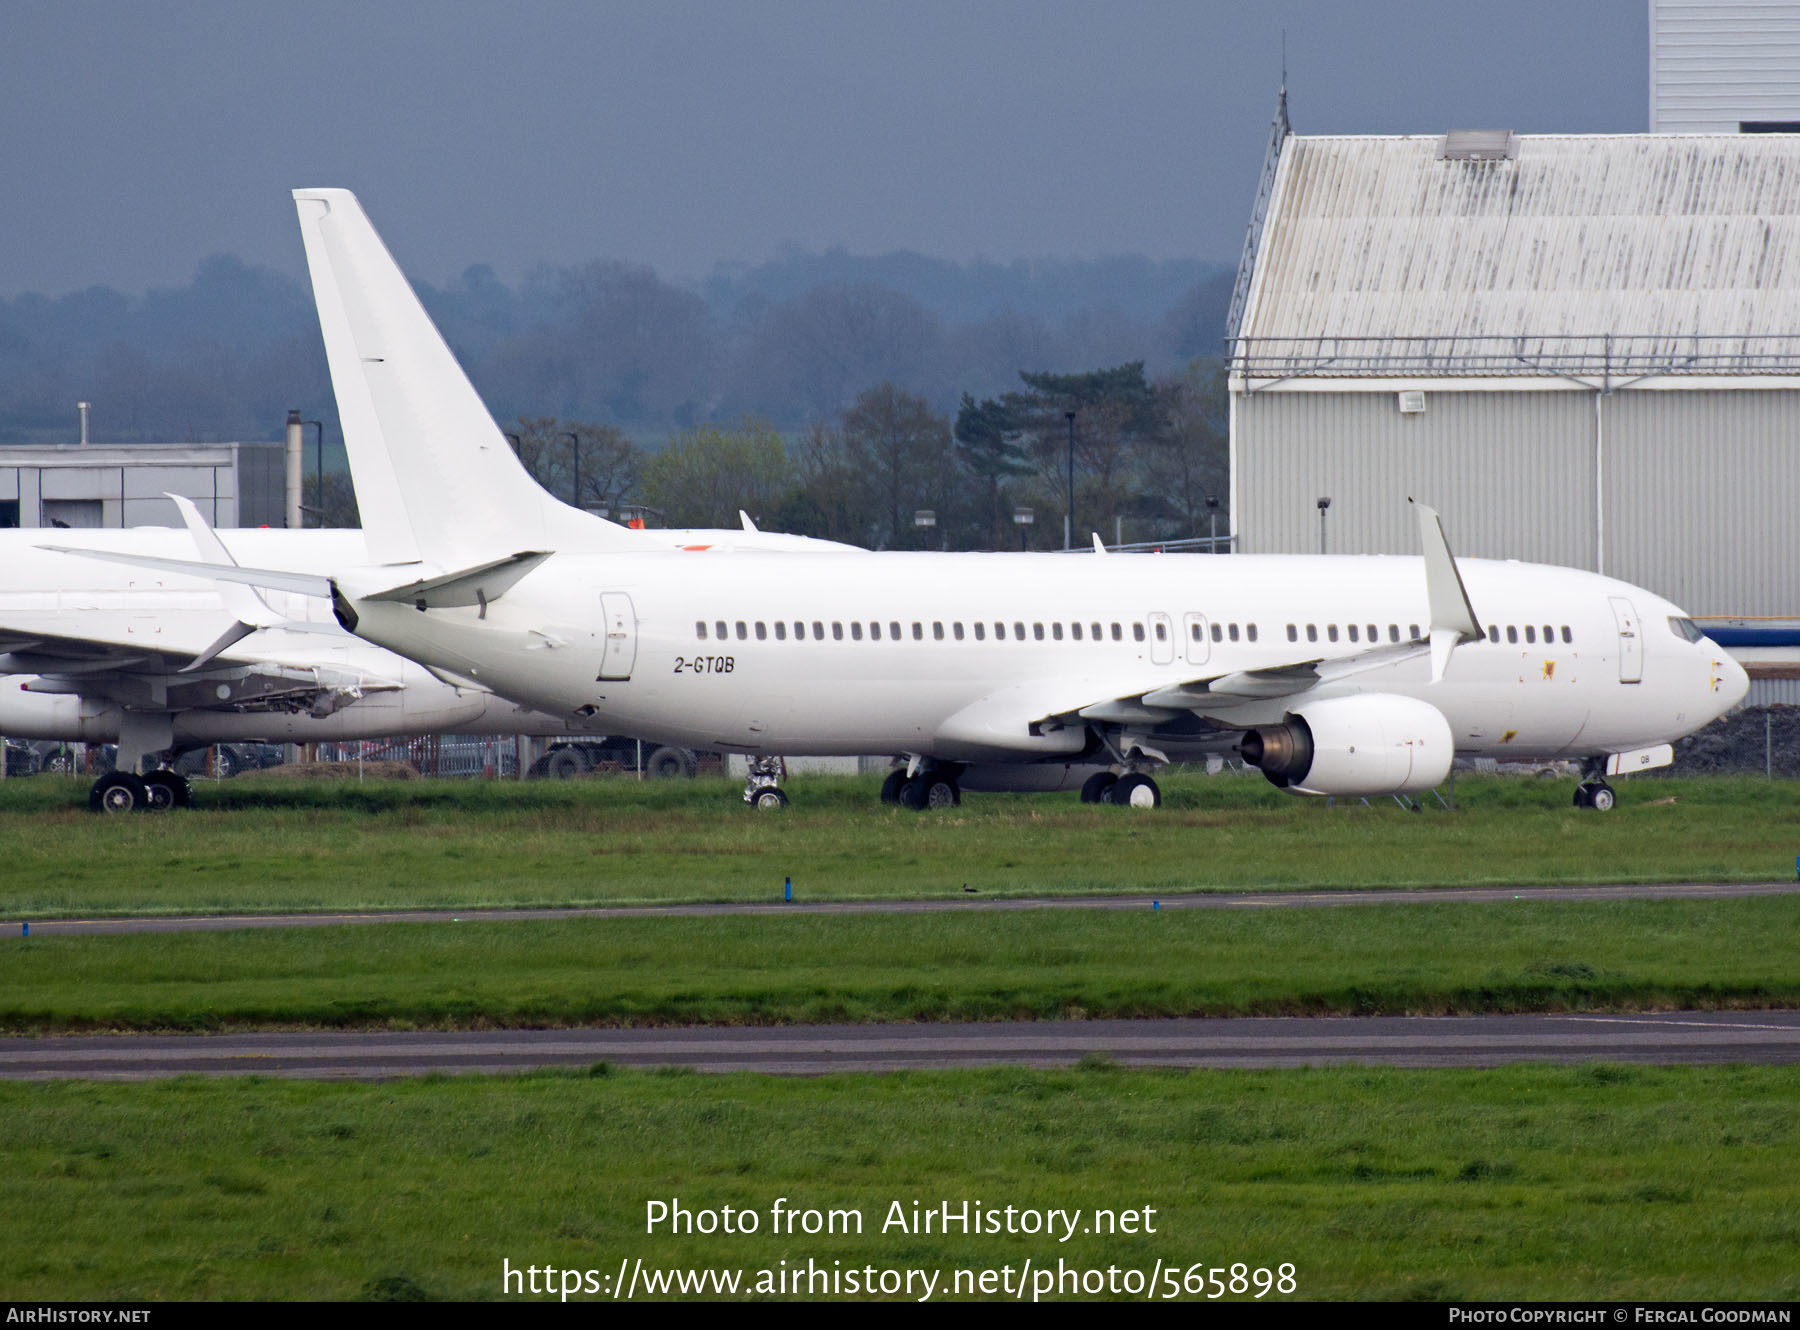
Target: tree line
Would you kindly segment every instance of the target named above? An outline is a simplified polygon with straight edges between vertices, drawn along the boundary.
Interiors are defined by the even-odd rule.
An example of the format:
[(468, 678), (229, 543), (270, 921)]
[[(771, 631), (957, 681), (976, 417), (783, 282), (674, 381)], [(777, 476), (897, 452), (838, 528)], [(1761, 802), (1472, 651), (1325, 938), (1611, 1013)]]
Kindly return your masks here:
[[(1014, 390), (1021, 367), (1058, 373), (1143, 359), (1152, 375), (1174, 374), (1195, 357), (1219, 354), (1230, 276), (1200, 264), (1118, 260), (1054, 265), (951, 265), (913, 255), (871, 261), (835, 254), (799, 255), (687, 285), (665, 281), (649, 268), (614, 262), (538, 270), (513, 287), (479, 264), (441, 288), (420, 284), (420, 296), (497, 420), (548, 417), (614, 426), (642, 446), (674, 432), (755, 416), (790, 434), (838, 417), (871, 385), (886, 383), (951, 415), (965, 392), (980, 400)], [(131, 297), (101, 286), (55, 298), (30, 294), (0, 301), (0, 443), (73, 441), (76, 400), (92, 402), (93, 438), (103, 442), (252, 440), (278, 438), (289, 407), (326, 422), (328, 443), (336, 432), (335, 410), (309, 290), (286, 275), (219, 255), (205, 261), (188, 286)]]
[[(752, 416), (678, 430), (657, 450), (640, 449), (615, 425), (547, 417), (521, 418), (505, 431), (529, 473), (558, 498), (620, 519), (641, 513), (652, 527), (735, 527), (744, 511), (762, 527), (882, 549), (1049, 549), (1062, 547), (1073, 478), (1074, 544), (1085, 545), (1095, 531), (1107, 542), (1169, 540), (1208, 533), (1208, 497), (1223, 500), (1228, 477), (1224, 381), (1217, 362), (1200, 362), (1179, 374), (1148, 378), (1142, 361), (1074, 374), (1023, 372), (1018, 389), (980, 400), (965, 394), (954, 417), (889, 381), (865, 389), (833, 416), (786, 435), (769, 420)], [(334, 497), (328, 483), (325, 509), (338, 523), (350, 518), (348, 490)]]

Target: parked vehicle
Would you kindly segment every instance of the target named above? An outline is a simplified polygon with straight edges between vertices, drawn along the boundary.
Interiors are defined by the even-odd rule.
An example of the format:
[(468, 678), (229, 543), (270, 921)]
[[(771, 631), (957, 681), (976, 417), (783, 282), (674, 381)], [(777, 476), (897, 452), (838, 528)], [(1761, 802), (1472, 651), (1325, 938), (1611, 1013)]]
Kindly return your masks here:
[(641, 755), (643, 773), (657, 779), (692, 778), (700, 768), (700, 757), (692, 750), (678, 746), (641, 743), (635, 739), (610, 736), (605, 738), (557, 741), (528, 771), (528, 776), (568, 779), (598, 770), (637, 774)]

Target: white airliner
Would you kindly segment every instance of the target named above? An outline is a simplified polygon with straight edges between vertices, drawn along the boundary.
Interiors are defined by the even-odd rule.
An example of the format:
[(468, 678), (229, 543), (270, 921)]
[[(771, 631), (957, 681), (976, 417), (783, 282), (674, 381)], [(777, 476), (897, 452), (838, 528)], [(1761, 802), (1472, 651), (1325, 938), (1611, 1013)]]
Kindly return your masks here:
[(1279, 786), (1304, 795), (1421, 794), (1443, 781), (1455, 756), (1585, 760), (1577, 804), (1609, 809), (1615, 796), (1602, 777), (1668, 763), (1672, 740), (1716, 719), (1745, 695), (1745, 673), (1674, 605), (1641, 588), (1579, 570), (1452, 557), (1434, 512), (1419, 507), (1422, 557), (832, 553), (741, 552), (728, 558), (644, 546), (548, 496), (527, 477), (351, 193), (319, 189), (294, 194), (372, 563), (305, 580), (227, 568), (223, 578), (331, 596), (339, 621), (367, 640), (536, 708), (649, 738), (758, 755), (900, 753), (910, 760), (883, 792), (911, 808), (955, 804), (962, 788), (1055, 788), (1083, 777), (1082, 798), (1143, 807), (1161, 801), (1150, 772), (1163, 762), (1237, 751)]
[[(606, 732), (583, 718), (534, 712), (467, 680), (441, 679), (419, 665), (343, 632), (324, 601), (287, 593), (274, 605), (247, 588), (201, 575), (118, 567), (114, 558), (204, 559), (310, 573), (368, 561), (361, 531), (210, 530), (189, 501), (172, 495), (189, 529), (143, 528), (55, 533), (83, 547), (39, 547), (45, 531), (0, 531), (0, 716), (0, 735), (119, 745), (117, 768), (94, 782), (89, 803), (96, 811), (158, 810), (190, 804), (191, 789), (171, 765), (181, 751), (234, 741), (313, 742), (441, 732), (543, 736)], [(742, 530), (616, 530), (642, 548), (733, 552), (740, 549), (846, 550), (852, 547), (757, 530), (746, 516)], [(146, 757), (156, 769), (140, 775)]]

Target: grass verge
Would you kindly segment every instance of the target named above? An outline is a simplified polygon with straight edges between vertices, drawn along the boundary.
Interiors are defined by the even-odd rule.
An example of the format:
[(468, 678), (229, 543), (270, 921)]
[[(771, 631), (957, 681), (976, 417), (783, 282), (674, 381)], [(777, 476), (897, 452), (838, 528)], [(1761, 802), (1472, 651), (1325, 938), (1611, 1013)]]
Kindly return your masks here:
[[(962, 1270), (1153, 1268), (1293, 1266), (1299, 1299), (1790, 1300), (1800, 1295), (1793, 1196), (1800, 1187), (1800, 1068), (1515, 1068), (1478, 1072), (1339, 1069), (1292, 1072), (1145, 1072), (1095, 1066), (1065, 1071), (999, 1070), (789, 1079), (613, 1073), (348, 1084), (193, 1079), (145, 1084), (0, 1084), (0, 1213), (0, 1283), (15, 1300), (502, 1298), (501, 1262), (615, 1275), (621, 1262), (739, 1272), (749, 1288), (759, 1271), (916, 1269), (937, 1272), (940, 1291)], [(904, 1212), (966, 1202), (1025, 1209), (1136, 1210), (1155, 1232), (1128, 1236), (881, 1232), (895, 1202)], [(689, 1236), (647, 1232), (647, 1203), (677, 1199), (691, 1210), (752, 1212), (759, 1232)], [(774, 1235), (769, 1214), (778, 1197), (794, 1209), (857, 1213), (862, 1232)]]
[(877, 806), (874, 779), (796, 778), (793, 807), (780, 814), (752, 814), (721, 781), (295, 783), (246, 777), (200, 788), (193, 812), (99, 819), (85, 811), (85, 782), (39, 776), (0, 787), (0, 843), (8, 848), (0, 908), (10, 920), (80, 915), (778, 900), (787, 877), (805, 900), (960, 896), (966, 882), (988, 896), (1282, 888), (1765, 880), (1788, 877), (1800, 839), (1800, 792), (1787, 784), (1736, 778), (1642, 781), (1624, 785), (1619, 809), (1606, 815), (1571, 808), (1568, 783), (1485, 777), (1457, 782), (1458, 811), (1405, 812), (1390, 802), (1333, 807), (1280, 794), (1258, 778), (1173, 774), (1165, 781), (1166, 807), (1154, 813), (1080, 805), (1073, 796), (973, 795), (950, 815), (923, 815)]
[(1800, 898), (1765, 897), (1710, 901), (1440, 903), (1281, 911), (1031, 911), (771, 917), (650, 917), (507, 923), (490, 921), (126, 936), (35, 937), (0, 942), (0, 1030), (206, 1030), (257, 1027), (430, 1027), (887, 1021), (1331, 1013), (1359, 1014), (1800, 1005), (1800, 981), (1790, 959), (1800, 947)]

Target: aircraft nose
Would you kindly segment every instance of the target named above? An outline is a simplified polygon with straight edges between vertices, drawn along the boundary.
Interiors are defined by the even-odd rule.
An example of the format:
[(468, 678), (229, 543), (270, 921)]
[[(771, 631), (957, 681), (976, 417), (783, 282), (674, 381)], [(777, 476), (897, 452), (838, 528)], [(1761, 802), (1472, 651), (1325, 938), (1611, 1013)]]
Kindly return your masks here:
[(1749, 679), (1742, 665), (1728, 653), (1710, 641), (1705, 644), (1711, 647), (1716, 715), (1723, 715), (1742, 702), (1748, 691)]

